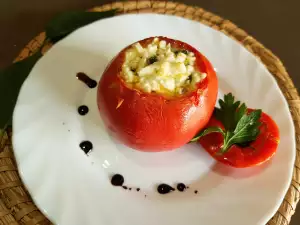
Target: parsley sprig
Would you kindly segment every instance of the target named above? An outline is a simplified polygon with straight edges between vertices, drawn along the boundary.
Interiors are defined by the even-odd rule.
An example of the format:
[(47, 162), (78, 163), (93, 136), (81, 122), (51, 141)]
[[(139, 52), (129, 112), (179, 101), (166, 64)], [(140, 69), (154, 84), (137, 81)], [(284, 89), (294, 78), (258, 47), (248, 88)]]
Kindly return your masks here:
[(251, 111), (253, 112), (247, 113), (247, 106), (239, 101), (235, 101), (235, 97), (231, 93), (224, 95), (224, 100), (220, 99), (219, 102), (220, 108), (215, 108), (214, 115), (224, 126), (224, 130), (219, 127), (209, 127), (205, 129), (200, 131), (190, 142), (194, 142), (206, 135), (214, 132), (218, 132), (222, 134), (224, 138), (224, 143), (221, 150), (221, 154), (227, 152), (229, 148), (233, 145), (238, 144), (243, 144), (248, 143), (255, 140), (259, 134), (260, 130), (259, 129), (260, 124), (259, 120), (261, 116), (262, 111), (260, 109)]

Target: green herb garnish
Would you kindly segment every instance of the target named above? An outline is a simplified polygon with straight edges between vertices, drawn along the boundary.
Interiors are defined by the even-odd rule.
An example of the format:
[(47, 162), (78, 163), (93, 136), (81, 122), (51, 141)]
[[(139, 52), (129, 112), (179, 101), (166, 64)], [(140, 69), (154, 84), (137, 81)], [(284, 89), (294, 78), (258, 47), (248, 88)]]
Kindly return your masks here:
[(186, 54), (187, 56), (188, 52), (188, 51), (184, 49), (180, 49), (182, 50), (178, 50), (174, 51), (174, 54), (177, 55), (180, 53)]
[(148, 65), (150, 65), (158, 61), (157, 56), (155, 55), (153, 56), (151, 56), (148, 60)]
[(180, 52), (187, 55), (188, 53), (188, 51), (186, 50), (181, 50)]
[(219, 120), (224, 126), (224, 130), (218, 127), (209, 127), (199, 132), (190, 142), (195, 142), (200, 138), (206, 135), (214, 132), (218, 132), (222, 134), (224, 138), (224, 143), (220, 153), (225, 153), (232, 145), (236, 144), (243, 145), (255, 140), (259, 134), (260, 130), (259, 129), (260, 124), (259, 120), (262, 112), (261, 110), (254, 110), (247, 114), (247, 108), (245, 104), (241, 104), (240, 101), (235, 101), (234, 96), (230, 93), (224, 96), (224, 100), (221, 99), (219, 100), (220, 108), (215, 108), (214, 114), (217, 120)]

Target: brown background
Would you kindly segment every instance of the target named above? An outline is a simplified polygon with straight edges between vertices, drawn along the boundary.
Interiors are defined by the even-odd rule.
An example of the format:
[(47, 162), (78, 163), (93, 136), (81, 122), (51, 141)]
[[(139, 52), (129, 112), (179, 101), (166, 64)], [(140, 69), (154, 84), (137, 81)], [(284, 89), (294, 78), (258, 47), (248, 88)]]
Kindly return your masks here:
[[(300, 78), (299, 74), (300, 58), (300, 11), (300, 0), (183, 0), (179, 1), (187, 4), (196, 5), (230, 20), (253, 36), (280, 57), (292, 78), (297, 88), (300, 89)], [(90, 0), (0, 0), (0, 69), (10, 64), (13, 59), (27, 42), (42, 30), (47, 22), (57, 13), (69, 10), (82, 10), (106, 3), (112, 1)], [(291, 225), (300, 225), (300, 205), (298, 211), (292, 220)]]

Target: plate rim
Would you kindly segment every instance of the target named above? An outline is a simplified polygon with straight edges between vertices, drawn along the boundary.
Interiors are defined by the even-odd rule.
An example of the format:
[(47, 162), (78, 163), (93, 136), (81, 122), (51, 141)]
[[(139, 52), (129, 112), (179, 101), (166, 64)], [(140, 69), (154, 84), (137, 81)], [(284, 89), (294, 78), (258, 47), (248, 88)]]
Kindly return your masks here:
[[(279, 87), (279, 90), (283, 96), (284, 98), (285, 99), (286, 99), (284, 95), (277, 82), (276, 83), (276, 79), (275, 82), (277, 86), (278, 89)], [(287, 100), (286, 102), (285, 100), (286, 106), (288, 106)], [(271, 73), (273, 76), (272, 75), (273, 79), (275, 79), (274, 75)], [(265, 65), (263, 62), (261, 63), (264, 65)], [(294, 123), (292, 123), (293, 125), (294, 128)], [(295, 158), (295, 157), (294, 156), (294, 158)]]

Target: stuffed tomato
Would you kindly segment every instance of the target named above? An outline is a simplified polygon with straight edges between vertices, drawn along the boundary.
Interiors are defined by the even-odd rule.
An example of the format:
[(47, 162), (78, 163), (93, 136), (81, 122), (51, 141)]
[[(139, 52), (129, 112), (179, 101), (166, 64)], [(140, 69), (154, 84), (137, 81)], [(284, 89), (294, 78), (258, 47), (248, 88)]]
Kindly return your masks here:
[(194, 48), (186, 43), (164, 37), (151, 37), (132, 44), (124, 49), (110, 62), (99, 81), (97, 101), (100, 114), (105, 124), (121, 142), (130, 147), (142, 151), (165, 151), (175, 149), (187, 143), (201, 129), (207, 124), (213, 112), (217, 97), (218, 85), (216, 74), (210, 62)]

